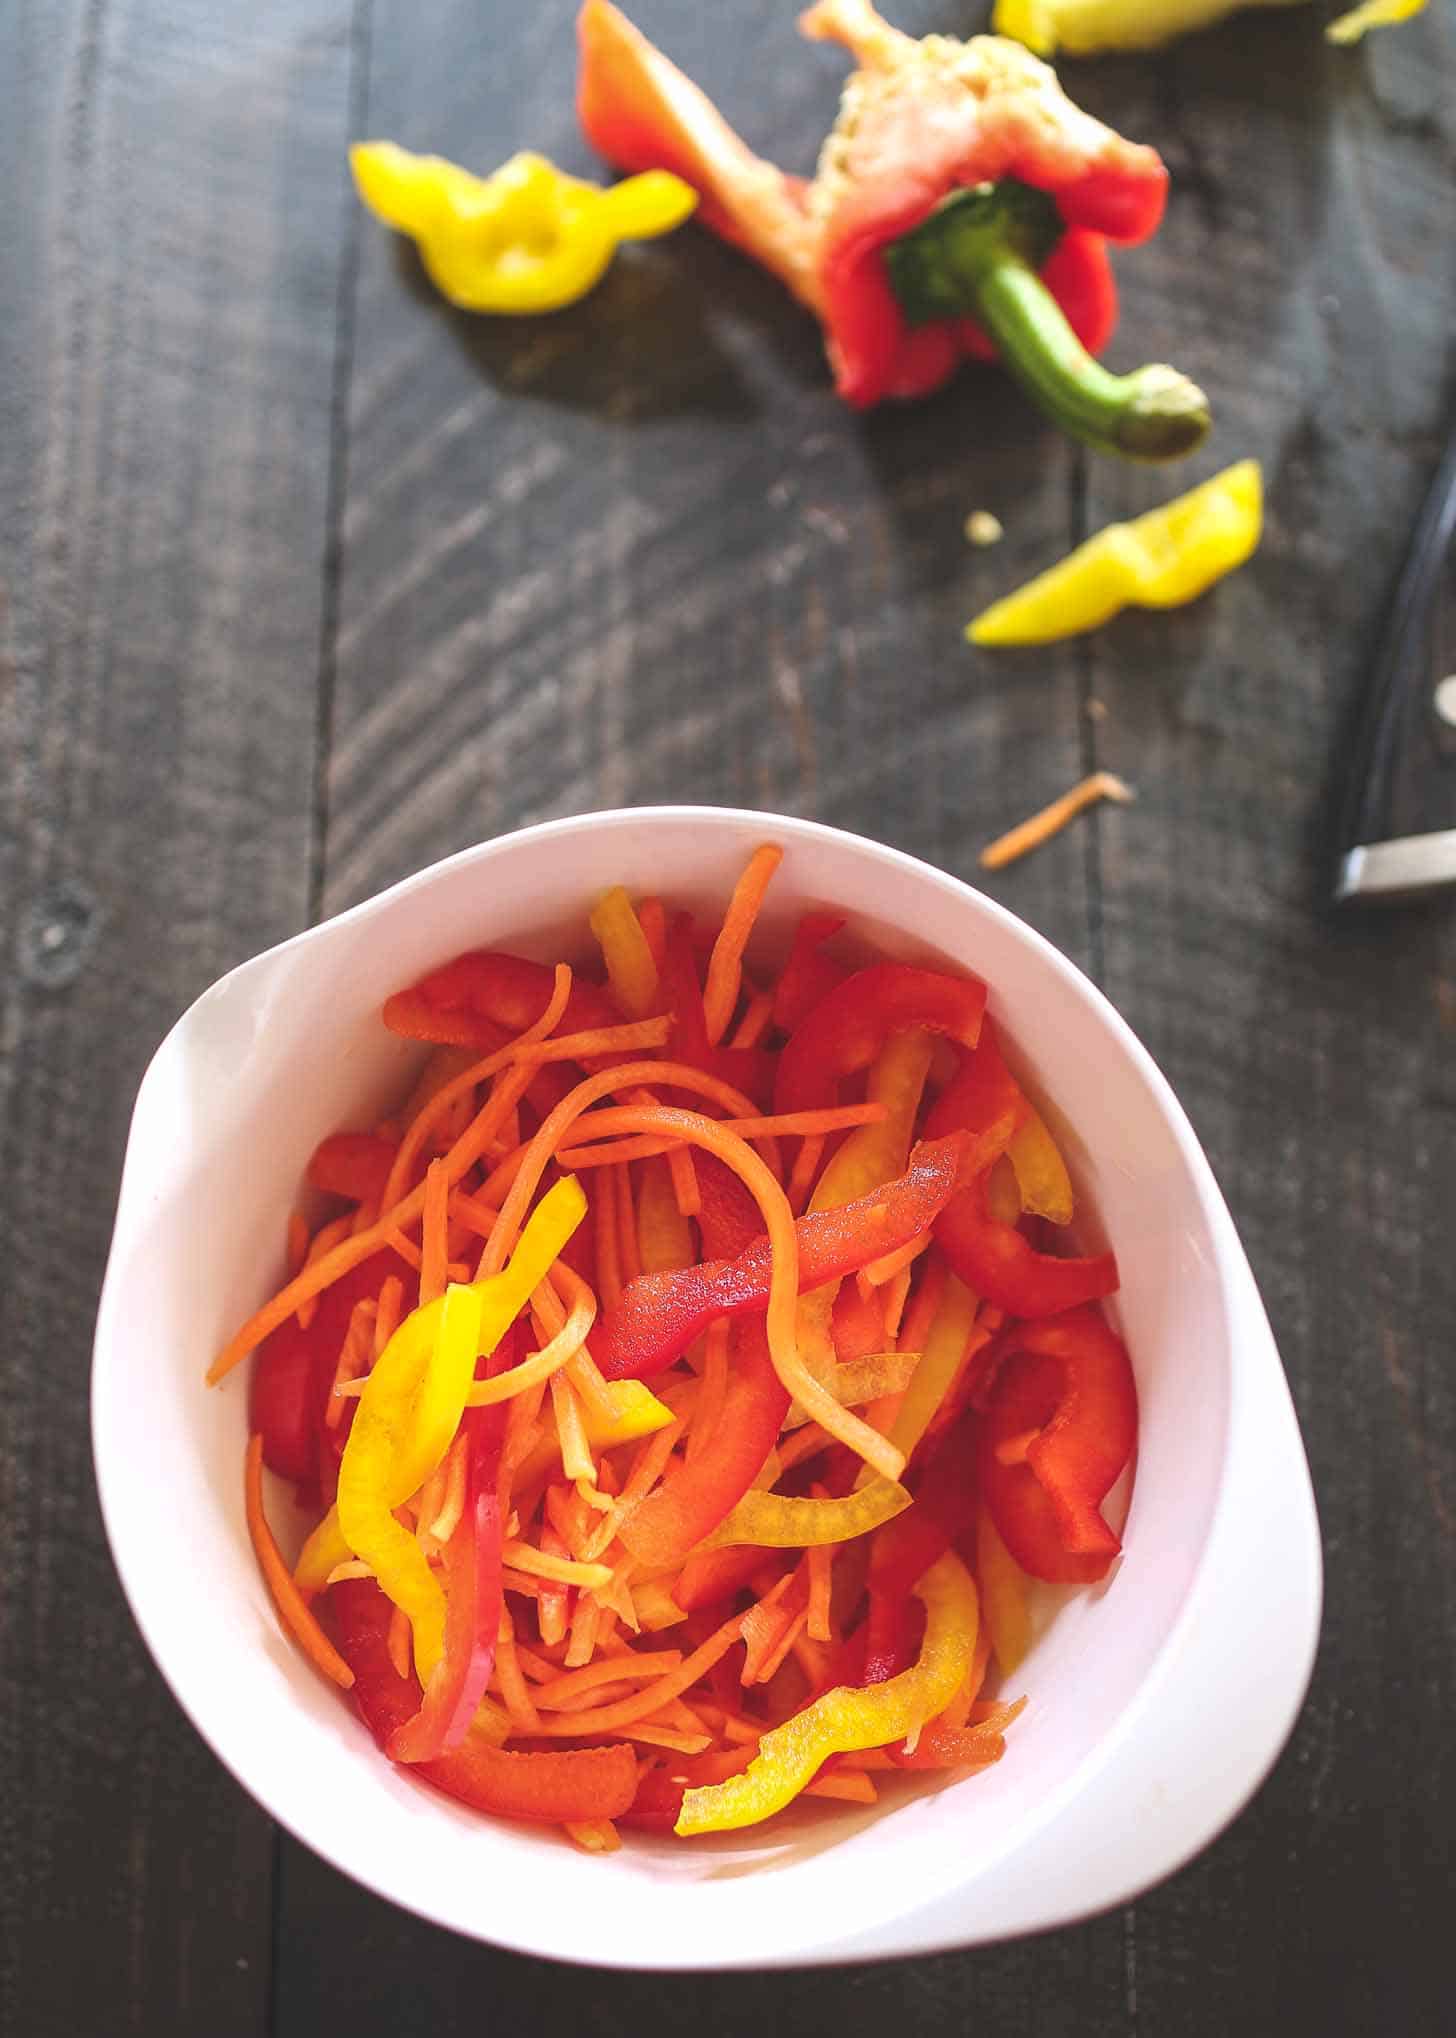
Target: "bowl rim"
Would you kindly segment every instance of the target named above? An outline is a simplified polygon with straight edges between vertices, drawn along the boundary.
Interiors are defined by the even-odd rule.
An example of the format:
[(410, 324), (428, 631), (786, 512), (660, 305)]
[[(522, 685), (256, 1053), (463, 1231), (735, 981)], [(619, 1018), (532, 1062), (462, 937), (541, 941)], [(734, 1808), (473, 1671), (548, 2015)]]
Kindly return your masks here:
[[(146, 1066), (133, 1108), (95, 1334), (90, 1395), (93, 1464), (103, 1523), (122, 1589), (154, 1662), (184, 1714), (223, 1766), (272, 1819), (348, 1877), (424, 1920), (490, 1944), (571, 1964), (650, 1971), (722, 1971), (751, 1966), (795, 1967), (954, 1950), (1077, 1922), (1125, 1903), (1185, 1865), (1237, 1817), (1264, 1781), (1293, 1729), (1313, 1672), (1322, 1612), (1322, 1559), (1313, 1491), (1282, 1364), (1230, 1213), (1188, 1117), (1155, 1061), (1100, 987), (1038, 930), (961, 878), (893, 846), (829, 824), (763, 810), (685, 803), (603, 809), (540, 822), (467, 846), (237, 964), (200, 993), (169, 1028)], [(609, 1949), (584, 1955), (528, 1935), (492, 1936), (477, 1918), (443, 1915), (371, 1870), (342, 1859), (306, 1817), (276, 1805), (251, 1782), (224, 1726), (213, 1727), (185, 1697), (171, 1669), (172, 1647), (153, 1617), (146, 1565), (128, 1547), (121, 1525), (120, 1469), (108, 1461), (104, 1421), (111, 1319), (137, 1200), (136, 1140), (149, 1095), (178, 1040), (210, 1006), (234, 993), (242, 981), (275, 970), (300, 948), (376, 917), (452, 872), (539, 844), (612, 826), (727, 823), (785, 843), (828, 841), (883, 862), (969, 902), (1031, 951), (1095, 1013), (1155, 1100), (1180, 1152), (1218, 1250), (1217, 1271), (1230, 1327), (1229, 1371), (1232, 1396), (1256, 1363), (1273, 1371), (1264, 1393), (1272, 1393), (1281, 1467), (1276, 1490), (1288, 1600), (1263, 1635), (1278, 1675), (1265, 1677), (1260, 1727), (1239, 1763), (1237, 1780), (1210, 1794), (1200, 1809), (1119, 1849), (1094, 1900), (1058, 1898), (1046, 1835), (1064, 1832), (1079, 1799), (1090, 1807), (1107, 1796), (1097, 1787), (1110, 1757), (1163, 1688), (1175, 1684), (1214, 1691), (1238, 1694), (1227, 1664), (1213, 1659), (1197, 1633), (1215, 1563), (1250, 1554), (1248, 1527), (1237, 1519), (1257, 1481), (1237, 1476), (1233, 1407), (1205, 1542), (1194, 1563), (1183, 1604), (1114, 1726), (982, 1870), (1004, 1873), (1008, 1858), (1041, 1868), (1023, 1875), (989, 1931), (954, 1910), (963, 1882), (929, 1906), (913, 1895), (868, 1930), (827, 1938), (788, 1954), (729, 1951), (710, 1968), (653, 1947), (616, 1958)], [(1078, 1824), (1095, 1846), (1097, 1825), (1084, 1814)], [(1268, 1574), (1269, 1551), (1256, 1551), (1259, 1573)]]

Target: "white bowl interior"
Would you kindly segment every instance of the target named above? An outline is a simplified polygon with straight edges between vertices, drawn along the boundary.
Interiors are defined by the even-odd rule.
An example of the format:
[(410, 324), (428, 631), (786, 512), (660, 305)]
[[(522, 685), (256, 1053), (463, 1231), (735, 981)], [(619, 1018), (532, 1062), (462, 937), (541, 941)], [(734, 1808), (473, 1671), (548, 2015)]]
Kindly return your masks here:
[[(93, 1421), (102, 1500), (118, 1565), (143, 1631), (182, 1705), (245, 1786), (303, 1841), (376, 1890), (438, 1922), (523, 1950), (618, 1965), (754, 1966), (971, 1942), (1098, 1908), (1185, 1859), (1251, 1792), (1286, 1734), (1308, 1675), (1319, 1596), (1318, 1549), (1307, 1479), (1279, 1364), (1237, 1241), (1192, 1132), (1152, 1064), (1096, 991), (1057, 953), (989, 901), (909, 858), (811, 824), (726, 811), (659, 808), (561, 822), (470, 851), (236, 971), (199, 1000), (159, 1049), (138, 1101), (97, 1337)], [(768, 838), (787, 847), (759, 941), (770, 949), (809, 905), (845, 909), (855, 934), (888, 955), (952, 964), (984, 975), (1024, 1067), (1069, 1137), (1075, 1175), (1123, 1269), (1116, 1313), (1135, 1360), (1141, 1411), (1139, 1458), (1123, 1559), (1103, 1588), (1068, 1596), (1015, 1681), (1031, 1695), (1002, 1764), (970, 1780), (908, 1784), (874, 1811), (804, 1809), (784, 1829), (693, 1844), (636, 1836), (609, 1860), (584, 1858), (555, 1835), (478, 1818), (390, 1768), (353, 1715), (283, 1640), (248, 1547), (240, 1496), (247, 1388), (242, 1372), (214, 1392), (201, 1379), (213, 1351), (281, 1276), (283, 1224), (317, 1138), (394, 1100), (415, 1052), (383, 1031), (376, 1013), (389, 992), (466, 947), (507, 946), (547, 959), (583, 951), (584, 910), (595, 890), (614, 880), (705, 908), (720, 907), (750, 848)], [(1198, 1714), (1219, 1697), (1208, 1662), (1224, 1663), (1268, 1611), (1259, 1700), (1214, 1733)], [(1281, 1550), (1261, 1554), (1228, 1496), (1235, 1473), (1256, 1474)], [(1143, 1812), (1118, 1845), (1067, 1852), (1095, 1799)], [(1154, 1773), (1164, 1749), (1170, 1778), (1201, 1757), (1196, 1787)]]

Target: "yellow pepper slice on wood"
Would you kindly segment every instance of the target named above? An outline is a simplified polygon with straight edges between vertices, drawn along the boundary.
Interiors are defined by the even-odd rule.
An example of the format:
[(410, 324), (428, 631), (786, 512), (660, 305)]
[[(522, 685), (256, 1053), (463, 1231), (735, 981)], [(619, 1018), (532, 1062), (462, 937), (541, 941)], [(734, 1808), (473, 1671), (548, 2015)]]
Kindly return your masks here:
[(987, 609), (968, 626), (967, 637), (977, 646), (1045, 643), (1093, 629), (1130, 604), (1162, 609), (1187, 603), (1252, 556), (1262, 534), (1262, 477), (1258, 462), (1245, 459), (1195, 489), (1129, 523), (1111, 524), (1078, 547), (1070, 556)]
[(449, 301), (468, 311), (524, 315), (556, 310), (583, 297), (602, 276), (619, 242), (662, 235), (687, 219), (697, 204), (697, 192), (670, 172), (649, 171), (606, 189), (566, 175), (540, 155), (521, 151), (485, 180), (441, 157), (416, 155), (389, 142), (365, 142), (350, 148), (350, 163), (361, 200), (380, 220), (415, 239), (430, 279)]
[(928, 1569), (913, 1588), (927, 1610), (921, 1654), (912, 1668), (877, 1685), (864, 1688), (836, 1687), (760, 1739), (758, 1755), (741, 1774), (721, 1783), (686, 1790), (675, 1830), (680, 1835), (736, 1829), (763, 1822), (790, 1802), (832, 1754), (885, 1746), (914, 1733), (949, 1704), (969, 1672), (978, 1632), (979, 1612), (975, 1582), (957, 1558), (948, 1552)]

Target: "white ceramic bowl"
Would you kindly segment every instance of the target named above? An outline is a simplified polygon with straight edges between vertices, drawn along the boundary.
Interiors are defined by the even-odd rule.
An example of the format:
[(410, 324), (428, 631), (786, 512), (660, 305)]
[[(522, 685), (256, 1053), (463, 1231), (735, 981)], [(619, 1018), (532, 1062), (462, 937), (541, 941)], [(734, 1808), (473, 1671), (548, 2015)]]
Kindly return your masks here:
[[(960, 882), (885, 847), (803, 821), (725, 809), (659, 808), (592, 815), (531, 829), (465, 852), (237, 969), (206, 993), (171, 1031), (146, 1074), (136, 1106), (94, 1350), (93, 1433), (99, 1488), (115, 1561), (146, 1641), (190, 1719), (247, 1790), (303, 1842), (368, 1887), (435, 1922), (525, 1952), (613, 1966), (715, 1968), (820, 1962), (958, 1948), (1072, 1920), (1127, 1899), (1187, 1861), (1248, 1801), (1288, 1735), (1312, 1670), (1322, 1586), (1317, 1523), (1304, 1456), (1279, 1359), (1244, 1255), (1203, 1153), (1162, 1075), (1099, 991), (1039, 936)], [(751, 848), (768, 838), (786, 846), (760, 944), (772, 945), (805, 906), (834, 904), (883, 952), (981, 973), (1040, 1094), (1074, 1131), (1073, 1170), (1120, 1259), (1118, 1314), (1137, 1368), (1142, 1430), (1124, 1557), (1105, 1586), (1069, 1599), (1016, 1678), (1031, 1697), (1000, 1765), (969, 1780), (915, 1782), (875, 1809), (807, 1808), (785, 1832), (750, 1832), (696, 1844), (633, 1836), (613, 1858), (585, 1858), (556, 1835), (477, 1817), (389, 1767), (353, 1714), (283, 1640), (248, 1545), (240, 1491), (247, 1394), (242, 1374), (209, 1392), (202, 1372), (221, 1341), (281, 1277), (283, 1219), (317, 1138), (396, 1096), (412, 1053), (375, 1016), (387, 993), (473, 945), (580, 954), (588, 900), (608, 881), (720, 906)]]

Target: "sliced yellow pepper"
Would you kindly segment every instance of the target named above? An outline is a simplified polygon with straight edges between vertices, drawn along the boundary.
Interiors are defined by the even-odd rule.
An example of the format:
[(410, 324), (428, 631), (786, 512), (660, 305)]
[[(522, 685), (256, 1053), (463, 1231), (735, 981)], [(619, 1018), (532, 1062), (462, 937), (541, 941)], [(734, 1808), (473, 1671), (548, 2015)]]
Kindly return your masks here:
[[(368, 1563), (392, 1599), (391, 1581), (355, 1537), (376, 1548), (374, 1531), (381, 1518), (395, 1528), (392, 1511), (413, 1495), (442, 1459), (458, 1428), (478, 1357), (493, 1351), (584, 1216), (587, 1203), (575, 1176), (556, 1183), (534, 1210), (504, 1271), (472, 1286), (451, 1285), (445, 1296), (412, 1312), (399, 1326), (368, 1377), (340, 1463), (338, 1501), (306, 1542), (294, 1578), (304, 1592), (320, 1590), (334, 1566), (353, 1555)], [(404, 1557), (404, 1588), (423, 1608), (434, 1603), (430, 1594), (420, 1594), (417, 1567)], [(379, 1532), (378, 1547), (398, 1554), (400, 1546), (385, 1528)]]
[(1098, 627), (1129, 604), (1152, 608), (1174, 607), (1192, 600), (1251, 556), (1262, 533), (1262, 484), (1259, 463), (1245, 459), (1171, 502), (1130, 523), (1110, 525), (1079, 546), (1070, 556), (986, 610), (967, 627), (967, 637), (978, 646), (1046, 643)]
[(939, 1406), (958, 1378), (975, 1322), (978, 1306), (977, 1297), (953, 1274), (948, 1277), (944, 1295), (927, 1334), (922, 1359), (911, 1378), (889, 1433), (892, 1444), (909, 1460)]
[(547, 312), (577, 301), (599, 280), (621, 240), (656, 237), (684, 222), (698, 203), (693, 188), (667, 171), (649, 171), (606, 189), (564, 174), (542, 156), (521, 151), (485, 180), (440, 157), (415, 155), (389, 142), (366, 142), (351, 147), (350, 162), (360, 199), (386, 224), (412, 236), (432, 281), (445, 297), (464, 310), (515, 315)]
[(1428, 0), (1364, 0), (1361, 4), (1335, 20), (1326, 27), (1326, 39), (1334, 44), (1345, 45), (1359, 41), (1371, 28), (1399, 24), (1424, 10)]
[(807, 1548), (849, 1541), (874, 1530), (909, 1507), (913, 1495), (897, 1482), (872, 1473), (867, 1483), (849, 1496), (821, 1499), (782, 1495), (753, 1488), (742, 1497), (714, 1532), (698, 1546), (701, 1550), (741, 1544), (774, 1548)]
[(1030, 1624), (1026, 1593), (1026, 1577), (1008, 1551), (984, 1503), (978, 1510), (976, 1537), (976, 1570), (986, 1628), (1001, 1672), (1009, 1677), (1024, 1659), (1030, 1640)]
[(642, 1383), (633, 1379), (606, 1383), (606, 1391), (615, 1411), (613, 1419), (607, 1420), (582, 1396), (581, 1411), (587, 1439), (594, 1451), (599, 1452), (649, 1435), (665, 1427), (674, 1420), (673, 1412)]
[(832, 1754), (889, 1745), (916, 1731), (948, 1705), (968, 1675), (980, 1622), (975, 1582), (957, 1558), (948, 1552), (927, 1570), (913, 1589), (926, 1608), (925, 1634), (919, 1658), (912, 1668), (878, 1685), (863, 1688), (837, 1687), (761, 1738), (757, 1755), (744, 1772), (721, 1783), (686, 1790), (675, 1830), (679, 1835), (738, 1829), (761, 1822), (788, 1805)]
[(1074, 1195), (1068, 1170), (1054, 1139), (1039, 1114), (1032, 1110), (1014, 1135), (1007, 1149), (1007, 1157), (1016, 1176), (1022, 1210), (1043, 1216), (1059, 1226), (1069, 1223), (1074, 1213)]
[(1060, 48), (1073, 56), (1108, 50), (1147, 49), (1208, 26), (1244, 6), (1294, 5), (1294, 0), (997, 0), (992, 19), (993, 32), (1020, 40), (1038, 54), (1047, 57)]
[(602, 895), (592, 910), (588, 922), (601, 949), (611, 989), (619, 1006), (629, 1019), (642, 1019), (657, 1010), (658, 970), (656, 961), (625, 887), (618, 885)]

